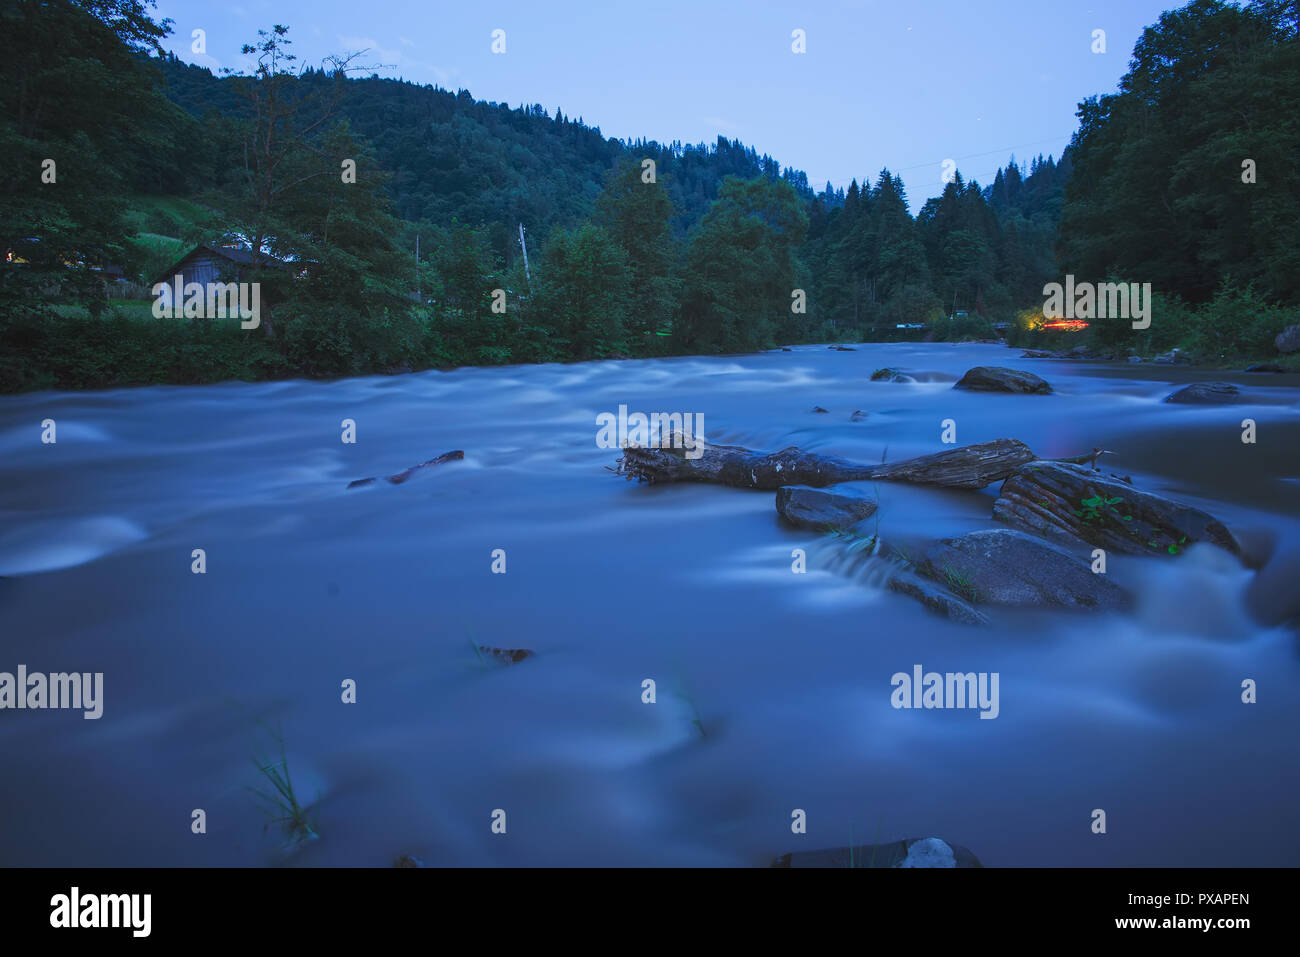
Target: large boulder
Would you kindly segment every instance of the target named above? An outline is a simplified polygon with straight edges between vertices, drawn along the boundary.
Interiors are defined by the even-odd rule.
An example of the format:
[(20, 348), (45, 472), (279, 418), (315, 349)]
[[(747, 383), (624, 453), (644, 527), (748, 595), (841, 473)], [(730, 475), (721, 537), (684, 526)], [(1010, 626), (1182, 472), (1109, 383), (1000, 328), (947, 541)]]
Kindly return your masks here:
[(1204, 540), (1240, 556), (1240, 546), (1226, 527), (1208, 513), (1136, 488), (1121, 479), (1081, 465), (1039, 461), (1021, 467), (1006, 479), (993, 506), (993, 518), (1033, 533), (1071, 543), (1084, 542), (1116, 553), (1178, 555), (1190, 545)]
[(1027, 372), (1000, 367), (975, 367), (967, 371), (953, 388), (981, 391), (987, 391), (1028, 394), (1044, 394), (1052, 392), (1051, 386), (1039, 376)]
[(786, 522), (798, 528), (822, 531), (846, 528), (874, 514), (877, 509), (877, 501), (865, 495), (844, 489), (820, 489), (809, 486), (796, 485), (777, 488), (776, 496), (776, 510)]
[(1185, 404), (1221, 404), (1234, 402), (1240, 394), (1240, 390), (1235, 384), (1219, 381), (1193, 383), (1167, 396), (1164, 401)]
[(1289, 353), (1300, 351), (1300, 324), (1294, 324), (1283, 330), (1275, 339), (1274, 344), (1278, 351), (1284, 353)]
[(917, 570), (967, 601), (1001, 605), (1051, 606), (1069, 608), (1119, 609), (1131, 604), (1128, 593), (1104, 574), (1093, 572), (1090, 564), (1065, 548), (1013, 529), (990, 529), (932, 543), (917, 562)]
[(933, 837), (921, 839), (908, 839), (885, 844), (795, 852), (781, 856), (774, 861), (772, 867), (793, 868), (873, 867), (878, 868), (983, 868), (982, 862), (968, 849)]

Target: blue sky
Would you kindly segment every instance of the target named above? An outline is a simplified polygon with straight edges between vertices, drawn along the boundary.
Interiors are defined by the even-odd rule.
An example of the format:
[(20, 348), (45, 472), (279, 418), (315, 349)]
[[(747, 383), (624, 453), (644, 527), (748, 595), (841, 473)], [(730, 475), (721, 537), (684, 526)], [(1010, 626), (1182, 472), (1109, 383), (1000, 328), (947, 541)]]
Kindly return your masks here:
[[(712, 142), (718, 135), (737, 138), (787, 165), (806, 170), (814, 187), (873, 177), (883, 165), (902, 174), (913, 210), (942, 189), (942, 160), (952, 158), (963, 175), (986, 185), (1012, 152), (1021, 160), (1040, 153), (1059, 155), (1075, 127), (1078, 100), (1115, 89), (1142, 29), (1179, 0), (974, 0), (784, 2), (697, 0), (471, 3), (333, 0), (158, 0), (157, 15), (175, 20), (168, 47), (190, 63), (244, 68), (238, 48), (275, 22), (289, 25), (295, 53), (314, 63), (329, 54), (369, 49), (360, 62), (384, 65), (373, 72), (467, 91), (478, 99), (558, 107), (613, 137)], [(193, 29), (206, 33), (206, 56), (191, 52)], [(506, 31), (506, 54), (491, 53), (494, 29)], [(793, 30), (805, 30), (807, 53), (791, 52)], [(1093, 30), (1105, 30), (1106, 53), (1092, 53)]]

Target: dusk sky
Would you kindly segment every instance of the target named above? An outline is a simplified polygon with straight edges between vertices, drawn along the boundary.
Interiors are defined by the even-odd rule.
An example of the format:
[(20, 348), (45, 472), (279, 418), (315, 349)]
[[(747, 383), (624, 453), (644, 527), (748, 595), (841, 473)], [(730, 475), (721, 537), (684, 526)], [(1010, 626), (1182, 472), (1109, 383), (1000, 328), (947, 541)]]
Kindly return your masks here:
[[(175, 20), (167, 46), (185, 60), (213, 67), (247, 68), (239, 46), (276, 22), (286, 24), (302, 61), (317, 63), (327, 54), (369, 50), (358, 62), (383, 65), (373, 72), (470, 92), (477, 99), (541, 105), (598, 126), (606, 136), (699, 142), (726, 135), (807, 173), (815, 188), (874, 177), (883, 165), (903, 175), (913, 210), (940, 191), (943, 159), (954, 159), (963, 176), (986, 185), (1012, 152), (1021, 161), (1040, 153), (1059, 156), (1076, 125), (1075, 106), (1085, 96), (1113, 91), (1127, 67), (1134, 42), (1176, 0), (1001, 0), (992, 4), (952, 0), (912, 3), (857, 0), (817, 3), (683, 2), (589, 4), (572, 2), (416, 3), (394, 0), (245, 0), (223, 5), (201, 0), (159, 0), (157, 14)], [(207, 56), (191, 52), (194, 29), (206, 31)], [(506, 31), (506, 54), (491, 53), (493, 29)], [(805, 30), (807, 53), (791, 52), (793, 30)], [(1105, 30), (1106, 53), (1092, 53), (1093, 30)]]

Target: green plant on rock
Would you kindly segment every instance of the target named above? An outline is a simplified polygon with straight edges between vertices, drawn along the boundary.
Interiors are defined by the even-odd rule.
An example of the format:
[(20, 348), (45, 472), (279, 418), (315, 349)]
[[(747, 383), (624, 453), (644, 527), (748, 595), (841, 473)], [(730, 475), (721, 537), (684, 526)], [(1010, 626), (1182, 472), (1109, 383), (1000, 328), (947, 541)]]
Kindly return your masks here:
[(1132, 515), (1119, 515), (1115, 510), (1115, 506), (1122, 504), (1124, 500), (1120, 497), (1107, 498), (1101, 495), (1082, 499), (1080, 503), (1081, 508), (1074, 509), (1074, 513), (1086, 525), (1100, 525), (1104, 520), (1107, 514), (1114, 514), (1123, 521), (1132, 521)]
[(946, 564), (941, 570), (942, 581), (952, 592), (972, 602), (980, 602), (980, 593), (971, 576)]
[[(1181, 553), (1187, 541), (1187, 537), (1183, 536), (1176, 542), (1171, 543), (1163, 548), (1169, 555), (1177, 555)], [(1146, 542), (1148, 547), (1158, 551), (1162, 548), (1161, 543), (1153, 539)]]

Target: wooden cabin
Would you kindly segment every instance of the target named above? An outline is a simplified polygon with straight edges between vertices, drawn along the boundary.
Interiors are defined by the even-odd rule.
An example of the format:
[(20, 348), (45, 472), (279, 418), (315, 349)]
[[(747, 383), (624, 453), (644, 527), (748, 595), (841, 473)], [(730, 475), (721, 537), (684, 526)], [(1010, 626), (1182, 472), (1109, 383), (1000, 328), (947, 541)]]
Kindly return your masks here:
[[(163, 282), (171, 284), (177, 274), (181, 275), (183, 283), (197, 283), (205, 286), (210, 283), (242, 281), (252, 268), (252, 251), (236, 247), (219, 247), (202, 244), (197, 246), (167, 269), (151, 280), (150, 285)], [(278, 268), (286, 265), (283, 261), (264, 255), (262, 264)]]

